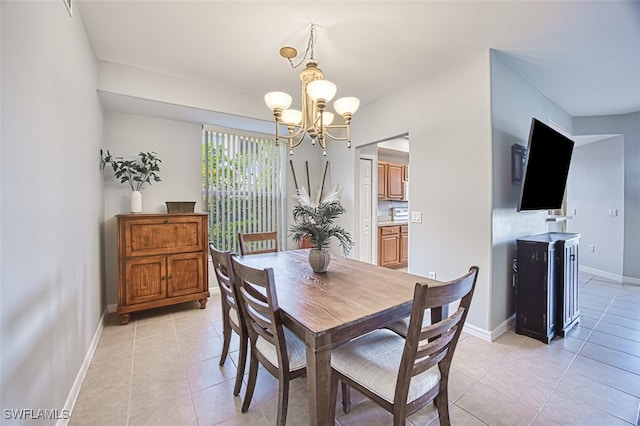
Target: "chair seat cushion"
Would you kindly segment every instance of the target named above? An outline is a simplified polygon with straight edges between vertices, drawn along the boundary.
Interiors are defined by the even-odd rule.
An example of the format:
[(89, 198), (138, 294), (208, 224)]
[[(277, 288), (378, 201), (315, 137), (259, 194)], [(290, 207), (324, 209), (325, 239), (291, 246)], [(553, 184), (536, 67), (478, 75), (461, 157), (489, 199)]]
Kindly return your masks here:
[[(405, 342), (404, 338), (389, 330), (380, 329), (363, 336), (333, 350), (331, 362), (332, 368), (363, 386), (391, 403), (394, 402), (397, 379)], [(440, 381), (440, 369), (436, 366), (413, 377), (410, 384), (407, 402), (411, 402), (428, 391)]]
[[(306, 347), (305, 343), (289, 330), (285, 327), (283, 327), (289, 361), (289, 371), (294, 371), (306, 367)], [(259, 335), (256, 341), (256, 349), (270, 362), (277, 367), (279, 366), (276, 350), (275, 346)]]

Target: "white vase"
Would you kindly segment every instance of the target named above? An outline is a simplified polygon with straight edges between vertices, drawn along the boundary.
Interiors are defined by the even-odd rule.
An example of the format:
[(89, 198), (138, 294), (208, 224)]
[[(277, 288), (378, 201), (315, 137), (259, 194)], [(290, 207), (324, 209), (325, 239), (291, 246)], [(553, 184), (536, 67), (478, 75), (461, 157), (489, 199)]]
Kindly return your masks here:
[(142, 210), (142, 195), (140, 191), (132, 191), (131, 196), (131, 213), (140, 213)]

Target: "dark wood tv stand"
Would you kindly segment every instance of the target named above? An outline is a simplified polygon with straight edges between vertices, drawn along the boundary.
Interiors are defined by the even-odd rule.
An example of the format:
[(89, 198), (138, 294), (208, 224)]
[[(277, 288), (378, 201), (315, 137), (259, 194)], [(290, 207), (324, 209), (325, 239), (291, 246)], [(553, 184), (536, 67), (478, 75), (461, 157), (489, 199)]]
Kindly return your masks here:
[(578, 286), (578, 245), (580, 234), (572, 233), (549, 232), (544, 234), (525, 237), (517, 240), (517, 274), (516, 297), (516, 333), (533, 337), (547, 344), (556, 335), (563, 336), (578, 322), (580, 317)]

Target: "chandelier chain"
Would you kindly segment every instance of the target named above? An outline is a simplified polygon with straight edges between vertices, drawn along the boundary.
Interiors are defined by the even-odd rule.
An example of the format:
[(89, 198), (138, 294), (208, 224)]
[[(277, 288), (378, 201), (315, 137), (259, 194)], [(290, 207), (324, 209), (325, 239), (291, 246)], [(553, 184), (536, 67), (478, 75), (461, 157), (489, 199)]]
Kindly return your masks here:
[(304, 54), (300, 61), (295, 65), (291, 58), (287, 58), (289, 61), (292, 68), (298, 68), (302, 63), (306, 61), (308, 55), (310, 54), (309, 59), (312, 60), (314, 59), (315, 32), (315, 25), (311, 24), (310, 32), (308, 41), (306, 49)]

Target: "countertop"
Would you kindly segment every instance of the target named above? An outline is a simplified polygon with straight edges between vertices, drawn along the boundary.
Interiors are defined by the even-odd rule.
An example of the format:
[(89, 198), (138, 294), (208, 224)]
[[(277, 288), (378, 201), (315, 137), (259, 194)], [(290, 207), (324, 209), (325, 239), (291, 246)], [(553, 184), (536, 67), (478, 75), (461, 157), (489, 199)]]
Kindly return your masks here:
[(379, 221), (378, 223), (378, 227), (391, 226), (403, 225), (407, 225), (408, 224), (408, 220), (391, 220), (389, 221)]

